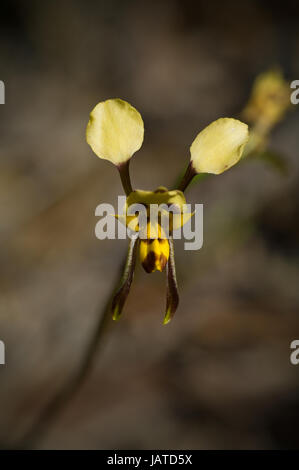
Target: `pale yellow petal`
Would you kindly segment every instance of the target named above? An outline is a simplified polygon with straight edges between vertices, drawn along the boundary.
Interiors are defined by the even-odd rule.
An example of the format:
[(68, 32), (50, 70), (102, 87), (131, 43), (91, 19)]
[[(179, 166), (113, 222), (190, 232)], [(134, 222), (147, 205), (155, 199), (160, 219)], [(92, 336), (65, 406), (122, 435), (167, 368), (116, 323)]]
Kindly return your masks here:
[(138, 217), (133, 215), (133, 216), (121, 214), (116, 214), (115, 217), (117, 219), (125, 226), (129, 227), (131, 230), (135, 231), (139, 231), (138, 218)]
[(196, 212), (189, 212), (191, 213), (184, 212), (183, 213), (175, 214), (174, 213), (173, 218), (172, 227), (171, 225), (172, 230), (176, 230), (185, 225), (191, 218), (195, 213)]
[(213, 122), (197, 135), (190, 148), (192, 164), (197, 173), (208, 173), (219, 174), (233, 166), (240, 160), (244, 147), (248, 140), (249, 136), (247, 125), (235, 119), (229, 118), (221, 118)]
[(126, 162), (142, 145), (144, 133), (144, 126), (142, 118), (139, 112), (128, 103), (120, 99), (111, 99), (97, 104), (91, 113), (86, 132), (86, 138), (88, 143), (97, 156), (110, 161), (116, 165)]

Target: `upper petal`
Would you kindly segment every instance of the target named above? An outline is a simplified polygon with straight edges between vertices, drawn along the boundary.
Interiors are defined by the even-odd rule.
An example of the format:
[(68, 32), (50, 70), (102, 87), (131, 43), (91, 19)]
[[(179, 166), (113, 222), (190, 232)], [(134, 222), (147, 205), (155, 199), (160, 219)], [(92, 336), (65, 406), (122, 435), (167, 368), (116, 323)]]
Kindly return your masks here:
[(98, 157), (108, 160), (117, 165), (127, 161), (142, 145), (144, 134), (144, 126), (142, 118), (139, 112), (127, 102), (120, 99), (111, 99), (97, 104), (90, 114), (90, 118), (87, 126), (86, 135), (87, 142)]
[(221, 118), (213, 122), (197, 135), (190, 148), (192, 165), (197, 173), (208, 173), (219, 174), (226, 170), (238, 162), (241, 157), (244, 147), (247, 142), (249, 137), (248, 126), (238, 120), (231, 118)]

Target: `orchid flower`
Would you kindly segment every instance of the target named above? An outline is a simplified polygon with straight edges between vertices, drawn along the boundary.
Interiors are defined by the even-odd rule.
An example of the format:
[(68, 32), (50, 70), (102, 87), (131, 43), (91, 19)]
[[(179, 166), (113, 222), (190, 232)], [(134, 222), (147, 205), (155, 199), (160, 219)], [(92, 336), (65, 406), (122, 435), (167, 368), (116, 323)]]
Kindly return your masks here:
[[(200, 173), (220, 174), (234, 165), (239, 161), (249, 137), (247, 125), (233, 118), (221, 118), (213, 122), (198, 134), (190, 148), (191, 158), (186, 171), (180, 183), (176, 189), (169, 190), (161, 185), (155, 191), (133, 190), (130, 179), (129, 166), (130, 160), (135, 152), (140, 149), (143, 142), (144, 132), (144, 125), (140, 113), (128, 103), (120, 99), (110, 99), (96, 105), (90, 115), (86, 133), (87, 142), (98, 157), (112, 162), (118, 169), (124, 190), (127, 195), (124, 222), (128, 227), (136, 231), (136, 235), (130, 239), (126, 263), (121, 283), (112, 301), (112, 312), (114, 320), (119, 320), (132, 283), (138, 250), (141, 263), (147, 273), (166, 270), (167, 280), (166, 310), (164, 318), (164, 325), (170, 321), (178, 307), (179, 299), (174, 256), (172, 231), (183, 225), (193, 214), (184, 212), (184, 207), (186, 203), (184, 192), (194, 176)], [(170, 206), (176, 208), (175, 213), (171, 214), (168, 234), (164, 233), (160, 217), (154, 224), (149, 217), (150, 208), (153, 204)], [(146, 219), (145, 236), (139, 237), (140, 230), (137, 217), (128, 214), (130, 206), (134, 204), (141, 204), (146, 210)]]

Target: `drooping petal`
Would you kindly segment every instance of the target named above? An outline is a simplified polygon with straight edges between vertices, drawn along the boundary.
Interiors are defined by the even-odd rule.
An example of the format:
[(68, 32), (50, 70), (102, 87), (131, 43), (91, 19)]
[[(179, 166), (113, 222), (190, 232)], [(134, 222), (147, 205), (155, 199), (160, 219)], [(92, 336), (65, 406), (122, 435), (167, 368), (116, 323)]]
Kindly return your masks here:
[(170, 251), (169, 258), (166, 269), (167, 269), (167, 285), (166, 308), (166, 313), (164, 318), (163, 325), (169, 323), (177, 309), (179, 303), (178, 286), (177, 288), (176, 272), (175, 268), (174, 251), (173, 241), (171, 237), (169, 240), (169, 245)]
[(87, 126), (86, 135), (87, 142), (98, 157), (108, 160), (118, 166), (129, 160), (132, 156), (142, 145), (144, 133), (144, 126), (142, 118), (139, 112), (127, 102), (120, 99), (111, 99), (97, 104), (90, 114), (90, 118)]
[(118, 320), (121, 314), (126, 300), (128, 296), (133, 278), (136, 261), (136, 257), (138, 245), (138, 237), (134, 237), (136, 238), (130, 239), (125, 267), (123, 276), (121, 280), (120, 286), (114, 297), (112, 302), (112, 306), (113, 320)]
[(243, 150), (249, 138), (248, 126), (240, 121), (232, 118), (220, 118), (209, 125), (197, 135), (190, 148), (192, 166), (197, 173), (207, 173), (220, 174), (234, 165), (240, 160)]

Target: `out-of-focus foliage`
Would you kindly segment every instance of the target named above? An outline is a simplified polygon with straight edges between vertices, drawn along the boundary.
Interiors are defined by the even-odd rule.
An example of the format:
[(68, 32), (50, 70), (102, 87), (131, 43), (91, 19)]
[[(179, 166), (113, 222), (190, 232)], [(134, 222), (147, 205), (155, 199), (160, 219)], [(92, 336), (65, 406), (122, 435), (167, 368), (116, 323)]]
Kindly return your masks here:
[(268, 132), (280, 121), (284, 118), (286, 111), (291, 107), (290, 96), (290, 84), (285, 80), (281, 71), (277, 70), (269, 70), (269, 71), (262, 73), (255, 79), (249, 100), (242, 113), (245, 120), (258, 128)]
[(248, 102), (241, 114), (243, 119), (251, 125), (250, 139), (245, 149), (244, 157), (252, 157), (265, 162), (280, 173), (285, 174), (287, 170), (287, 163), (286, 158), (276, 151), (269, 149), (270, 136), (271, 132), (277, 124), (285, 118), (287, 111), (291, 108), (290, 93), (290, 84), (285, 80), (281, 71), (274, 69), (262, 73), (255, 79), (250, 97)]

